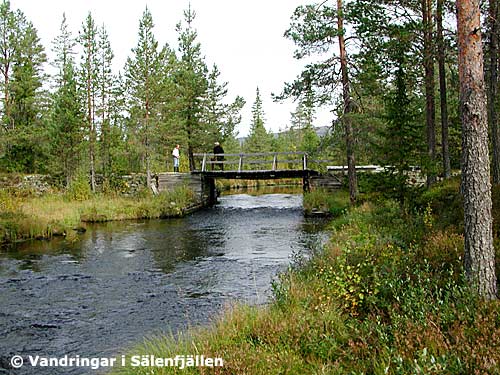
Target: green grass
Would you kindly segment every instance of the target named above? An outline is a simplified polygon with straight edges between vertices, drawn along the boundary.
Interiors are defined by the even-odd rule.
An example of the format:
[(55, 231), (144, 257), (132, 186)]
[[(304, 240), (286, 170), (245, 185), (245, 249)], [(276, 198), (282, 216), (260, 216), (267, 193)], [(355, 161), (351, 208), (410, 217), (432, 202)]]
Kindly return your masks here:
[(449, 197), (446, 188), (444, 194), (436, 192), (424, 209), (409, 213), (398, 202), (364, 203), (331, 223), (331, 241), (307, 263), (293, 266), (273, 285), (274, 299), (267, 307), (232, 306), (209, 327), (193, 330), (177, 337), (154, 337), (130, 350), (132, 354), (152, 354), (163, 357), (173, 357), (177, 354), (201, 354), (225, 359), (225, 367), (214, 369), (192, 368), (181, 370), (173, 368), (116, 368), (115, 374), (206, 374), (490, 374), (500, 374), (500, 305), (498, 301), (486, 302), (478, 298), (467, 286), (462, 269), (463, 237), (456, 225), (442, 225), (440, 214), (427, 208)]
[(148, 192), (143, 192), (140, 196), (130, 197), (124, 197), (116, 195), (88, 194), (52, 194), (39, 197), (9, 192), (5, 190), (0, 190), (0, 243), (32, 238), (49, 238), (55, 235), (70, 235), (85, 222), (99, 222), (117, 220), (175, 217), (182, 216), (190, 206), (194, 205), (194, 195), (188, 188), (180, 188), (172, 192), (167, 192), (154, 196)]
[(305, 194), (304, 193), (303, 205), (306, 215), (310, 215), (317, 212), (334, 216), (338, 216), (346, 212), (346, 211), (349, 206), (349, 196), (347, 191), (343, 190), (338, 190), (333, 192), (321, 189), (317, 189)]

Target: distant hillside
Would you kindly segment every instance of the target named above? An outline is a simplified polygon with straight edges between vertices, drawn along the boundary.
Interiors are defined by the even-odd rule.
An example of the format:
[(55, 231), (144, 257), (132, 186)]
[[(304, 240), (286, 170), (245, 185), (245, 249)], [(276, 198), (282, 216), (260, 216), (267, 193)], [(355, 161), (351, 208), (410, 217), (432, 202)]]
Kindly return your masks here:
[[(328, 126), (319, 126), (321, 127), (316, 127), (314, 128), (316, 133), (319, 137), (323, 137), (328, 134), (329, 130), (330, 132), (330, 127)], [(247, 137), (237, 137), (238, 143), (239, 141), (240, 146), (244, 143)], [(278, 137), (280, 133), (285, 133), (289, 130), (286, 130), (282, 132), (273, 133), (274, 137)]]

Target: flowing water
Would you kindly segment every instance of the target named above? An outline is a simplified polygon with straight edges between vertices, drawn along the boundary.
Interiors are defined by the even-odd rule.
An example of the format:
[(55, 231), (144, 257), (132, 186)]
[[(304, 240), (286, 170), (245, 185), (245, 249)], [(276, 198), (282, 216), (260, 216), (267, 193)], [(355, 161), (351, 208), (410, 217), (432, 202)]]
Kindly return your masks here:
[(294, 255), (305, 255), (324, 238), (323, 222), (302, 217), (302, 195), (288, 193), (257, 195), (247, 194), (222, 196), (217, 206), (193, 214), (183, 219), (118, 222), (90, 226), (77, 242), (71, 243), (61, 239), (28, 242), (0, 251), (0, 374), (80, 374), (93, 372), (87, 368), (34, 368), (26, 366), (19, 370), (8, 369), (11, 355), (23, 355), (101, 357), (114, 356), (151, 335), (161, 333), (173, 333), (191, 326), (206, 324), (231, 301), (242, 301), (253, 304), (266, 303), (271, 295), (271, 281), (290, 264)]

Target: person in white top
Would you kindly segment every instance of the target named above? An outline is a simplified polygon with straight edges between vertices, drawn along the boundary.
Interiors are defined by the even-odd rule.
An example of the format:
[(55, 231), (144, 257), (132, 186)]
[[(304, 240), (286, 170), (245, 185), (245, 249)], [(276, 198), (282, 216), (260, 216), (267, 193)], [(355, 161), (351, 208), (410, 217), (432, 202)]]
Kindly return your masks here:
[(174, 167), (174, 172), (179, 172), (179, 162), (180, 154), (179, 150), (180, 146), (178, 143), (175, 148), (174, 148), (172, 152)]

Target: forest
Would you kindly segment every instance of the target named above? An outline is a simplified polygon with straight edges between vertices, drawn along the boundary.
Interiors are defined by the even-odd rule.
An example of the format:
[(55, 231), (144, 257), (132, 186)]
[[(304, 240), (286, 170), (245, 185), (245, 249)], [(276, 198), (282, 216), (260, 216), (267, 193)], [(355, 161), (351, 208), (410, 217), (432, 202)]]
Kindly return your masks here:
[[(59, 34), (49, 47), (43, 46), (32, 23), (18, 10), (11, 9), (8, 1), (3, 1), (1, 8), (2, 60), (2, 124), (0, 154), (0, 169), (5, 172), (48, 173), (59, 176), (62, 184), (67, 185), (78, 174), (89, 174), (91, 187), (95, 192), (95, 174), (99, 173), (112, 181), (112, 176), (133, 172), (151, 173), (165, 168), (166, 157), (177, 142), (185, 146), (187, 155), (200, 150), (208, 151), (215, 141), (234, 142), (234, 126), (240, 122), (239, 112), (245, 102), (239, 96), (229, 105), (225, 99), (227, 93), (227, 83), (220, 82), (218, 66), (207, 67), (192, 24), (196, 13), (190, 9), (185, 12), (184, 20), (177, 25), (179, 51), (172, 50), (168, 45), (159, 46), (153, 31), (154, 26), (152, 14), (146, 8), (139, 22), (138, 41), (122, 70), (116, 74), (112, 70), (113, 52), (105, 26), (98, 27), (90, 12), (76, 37), (72, 34), (63, 15)], [(47, 76), (45, 64), (52, 64), (57, 73), (53, 76)], [(50, 48), (55, 52), (55, 61), (47, 61), (46, 48)]]
[[(112, 185), (113, 177), (133, 172), (147, 173), (149, 186), (152, 171), (164, 171), (172, 149), (177, 144), (182, 144), (185, 155), (181, 168), (185, 171), (194, 169), (193, 153), (211, 151), (215, 141), (223, 143), (227, 153), (241, 150), (234, 127), (241, 122), (240, 112), (246, 101), (238, 95), (233, 101), (227, 98), (228, 82), (221, 82), (219, 68), (215, 65), (208, 67), (194, 25), (196, 13), (190, 8), (186, 10), (182, 21), (176, 25), (178, 51), (168, 45), (159, 46), (154, 33), (154, 25), (152, 13), (146, 8), (139, 22), (137, 43), (122, 70), (115, 74), (112, 69), (114, 55), (105, 25), (98, 27), (90, 12), (77, 35), (73, 35), (63, 14), (60, 26), (60, 33), (48, 47), (42, 44), (33, 25), (20, 10), (11, 9), (9, 1), (2, 1), (1, 12), (2, 56), (1, 60), (2, 82), (2, 127), (0, 135), (0, 172), (47, 173), (59, 178), (62, 186), (67, 186), (76, 176), (89, 174), (91, 189), (95, 191), (95, 175), (100, 174)], [(243, 149), (250, 152), (298, 149), (316, 151), (319, 141), (313, 130), (313, 102), (310, 96), (298, 104), (296, 113), (291, 114), (292, 129), (276, 139), (264, 126), (265, 115), (258, 86), (252, 109), (252, 130)], [(46, 52), (49, 47), (55, 54), (55, 61), (48, 61)], [(55, 69), (55, 75), (49, 76), (46, 72), (47, 63)]]
[[(99, 173), (110, 179), (120, 173), (162, 171), (173, 146), (178, 142), (186, 146), (186, 170), (195, 168), (192, 153), (210, 151), (214, 141), (225, 143), (227, 152), (240, 150), (234, 130), (241, 120), (240, 111), (246, 102), (240, 96), (228, 103), (226, 82), (221, 82), (218, 66), (207, 67), (195, 27), (195, 12), (189, 8), (177, 26), (178, 50), (173, 50), (169, 45), (159, 46), (154, 34), (153, 16), (147, 8), (139, 21), (138, 41), (122, 70), (117, 73), (112, 71), (113, 53), (105, 25), (98, 27), (90, 12), (76, 36), (70, 31), (63, 15), (59, 33), (49, 46), (42, 45), (35, 28), (20, 10), (11, 9), (9, 1), (3, 1), (1, 8), (2, 129), (0, 135), (0, 170), (5, 172), (48, 173), (59, 176), (66, 186), (77, 173), (88, 174), (94, 191), (94, 174)], [(358, 163), (376, 163), (395, 166), (398, 171), (403, 171), (414, 165), (422, 166), (432, 182), (438, 174), (447, 177), (460, 166), (461, 130), (458, 103), (457, 43), (453, 4), (440, 1), (423, 9), (421, 2), (391, 2), (383, 5), (365, 1), (351, 1), (339, 9), (329, 3), (299, 7), (292, 16), (290, 26), (284, 35), (296, 44), (295, 58), (311, 61), (300, 76), (274, 95), (276, 100), (292, 97), (297, 100), (297, 109), (291, 116), (288, 130), (274, 137), (265, 127), (265, 113), (258, 87), (252, 109), (252, 128), (244, 148), (247, 152), (300, 150), (330, 158), (342, 164), (345, 158), (344, 132), (347, 118), (352, 139), (349, 146)], [(488, 84), (493, 170), (495, 181), (500, 180), (496, 117), (497, 66), (496, 25), (484, 17), (487, 31), (485, 62)], [(321, 106), (333, 107), (331, 135), (321, 141), (314, 132), (315, 109)], [(345, 30), (343, 55), (337, 51), (338, 28)], [(54, 61), (47, 61), (46, 52), (49, 48), (56, 53)], [(56, 75), (48, 76), (45, 68), (48, 63), (55, 68)], [(343, 25), (330, 22), (341, 11)]]
[[(154, 34), (153, 16), (147, 8), (139, 21), (138, 41), (122, 70), (117, 73), (112, 71), (113, 53), (105, 26), (97, 26), (90, 12), (76, 36), (69, 30), (64, 15), (61, 21), (60, 33), (49, 46), (42, 45), (35, 28), (20, 10), (11, 9), (9, 1), (2, 1), (1, 14), (2, 126), (0, 136), (0, 170), (6, 172), (48, 173), (60, 176), (63, 183), (68, 184), (77, 173), (91, 174), (91, 186), (95, 172), (107, 177), (132, 172), (149, 172), (165, 169), (166, 157), (177, 142), (185, 145), (185, 154), (210, 151), (214, 141), (222, 141), (228, 151), (237, 151), (240, 146), (236, 141), (235, 126), (241, 121), (240, 110), (246, 102), (240, 97), (228, 103), (226, 82), (221, 82), (218, 66), (207, 67), (195, 27), (195, 11), (188, 9), (177, 26), (178, 50), (173, 50), (169, 45), (159, 46)], [(460, 166), (461, 128), (458, 107), (458, 78), (456, 29), (454, 25), (453, 4), (440, 1), (422, 8), (420, 2), (391, 2), (383, 5), (365, 1), (351, 1), (341, 10), (345, 31), (344, 56), (337, 51), (338, 24), (331, 22), (338, 10), (329, 3), (299, 7), (292, 16), (290, 27), (284, 34), (298, 46), (294, 57), (311, 61), (300, 77), (285, 86), (275, 99), (291, 97), (297, 99), (297, 110), (291, 114), (289, 131), (273, 137), (265, 128), (265, 113), (258, 88), (252, 108), (252, 129), (244, 151), (280, 151), (297, 149), (323, 155), (343, 163), (345, 119), (349, 119), (352, 137), (349, 147), (360, 163), (376, 163), (395, 166), (400, 172), (412, 165), (422, 166), (432, 180), (438, 175), (448, 176)], [(497, 182), (500, 174), (496, 125), (497, 55), (496, 26), (485, 17), (486, 40), (485, 69), (488, 79), (493, 175)], [(320, 141), (313, 131), (315, 107), (328, 106), (332, 108), (332, 130), (328, 139)], [(55, 52), (55, 61), (48, 61), (46, 55), (48, 48)], [(55, 76), (47, 76), (47, 63), (55, 68)], [(190, 157), (185, 169), (193, 169), (194, 158)], [(344, 59), (347, 69), (340, 69)]]

